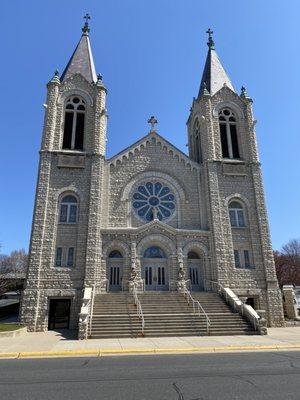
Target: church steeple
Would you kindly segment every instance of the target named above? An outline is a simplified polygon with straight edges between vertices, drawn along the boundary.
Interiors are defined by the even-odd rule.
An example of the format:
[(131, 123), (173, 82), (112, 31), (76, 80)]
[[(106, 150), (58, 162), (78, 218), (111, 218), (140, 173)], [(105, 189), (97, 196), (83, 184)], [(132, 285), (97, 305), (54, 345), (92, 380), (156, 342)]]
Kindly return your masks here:
[(77, 73), (81, 74), (88, 82), (93, 83), (91, 82), (97, 83), (97, 76), (94, 63), (89, 37), (89, 32), (90, 30), (88, 21), (90, 18), (89, 14), (86, 14), (84, 18), (85, 19), (85, 23), (82, 29), (82, 35), (77, 46), (70, 59), (61, 77), (61, 83), (67, 79), (71, 76)]
[(208, 48), (208, 52), (204, 69), (200, 86), (198, 97), (208, 92), (210, 95), (214, 95), (218, 91), (226, 84), (231, 90), (235, 91), (230, 79), (225, 70), (216, 52), (215, 48), (215, 44), (212, 36), (213, 32), (210, 28), (206, 33), (208, 34), (208, 43), (207, 41)]

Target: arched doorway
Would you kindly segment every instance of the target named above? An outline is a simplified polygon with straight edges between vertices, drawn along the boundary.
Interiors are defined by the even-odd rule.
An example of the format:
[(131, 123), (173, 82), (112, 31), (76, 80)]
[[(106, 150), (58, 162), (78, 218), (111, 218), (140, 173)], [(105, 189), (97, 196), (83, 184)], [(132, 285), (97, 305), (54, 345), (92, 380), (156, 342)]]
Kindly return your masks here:
[(167, 260), (166, 256), (164, 252), (160, 247), (156, 246), (151, 246), (145, 250), (143, 255), (142, 270), (142, 278), (144, 279), (145, 287), (145, 291), (164, 291), (168, 290), (169, 286), (169, 279), (167, 267)]
[(109, 291), (118, 291), (122, 290), (123, 268), (123, 257), (121, 253), (117, 250), (112, 250), (114, 251), (111, 251), (108, 257), (108, 269), (107, 273), (109, 282)]
[(198, 254), (194, 251), (189, 251), (187, 256), (188, 260), (188, 271), (190, 283), (190, 290), (193, 291), (199, 291), (203, 290), (203, 278), (201, 270), (201, 260)]

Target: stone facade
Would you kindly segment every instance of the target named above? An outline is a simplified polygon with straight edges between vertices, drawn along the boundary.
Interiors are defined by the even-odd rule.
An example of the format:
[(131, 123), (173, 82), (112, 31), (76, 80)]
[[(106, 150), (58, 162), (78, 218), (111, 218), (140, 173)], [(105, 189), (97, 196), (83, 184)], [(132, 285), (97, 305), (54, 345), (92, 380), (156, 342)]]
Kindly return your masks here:
[[(152, 129), (148, 135), (110, 159), (105, 158), (106, 136), (106, 91), (101, 78), (90, 83), (80, 71), (72, 74), (68, 72), (66, 79), (53, 78), (48, 85), (46, 109), (30, 247), (30, 258), (28, 275), (22, 303), (22, 320), (31, 331), (42, 331), (48, 329), (49, 303), (51, 299), (71, 298), (70, 328), (77, 328), (84, 287), (96, 286), (97, 291), (104, 291), (114, 262), (109, 257), (112, 251), (118, 251), (122, 257), (118, 262), (122, 276), (122, 290), (128, 290), (133, 277), (138, 282), (142, 282), (147, 262), (144, 258), (145, 251), (150, 247), (160, 247), (167, 258), (163, 261), (168, 283), (167, 290), (178, 290), (179, 274), (187, 280), (190, 275), (189, 255), (191, 251), (198, 255), (198, 271), (201, 278), (201, 291), (209, 288), (209, 281), (216, 281), (230, 288), (240, 297), (253, 299), (256, 308), (265, 310), (269, 326), (280, 326), (284, 324), (281, 296), (276, 279), (261, 173), (254, 128), (255, 124), (252, 112), (252, 101), (245, 95), (238, 96), (226, 83), (215, 93), (204, 90), (193, 103), (188, 121), (189, 156), (185, 155)], [(139, 185), (149, 182), (165, 184), (174, 196), (176, 208), (170, 218), (154, 218), (150, 221), (143, 220), (133, 208), (133, 193)], [(63, 149), (66, 100), (75, 95), (85, 101), (84, 151)], [(223, 157), (219, 123), (219, 111), (225, 108), (232, 110), (236, 118), (237, 133), (240, 156), (237, 160)], [(76, 197), (78, 206), (78, 218), (74, 224), (59, 223), (60, 204), (66, 193)], [(233, 199), (239, 201), (244, 211), (246, 223), (244, 227), (231, 227), (228, 208)], [(75, 248), (74, 267), (55, 266), (56, 248)], [(237, 268), (233, 250), (248, 250), (251, 261), (251, 268)], [(194, 140), (196, 120), (198, 125), (198, 139)]]

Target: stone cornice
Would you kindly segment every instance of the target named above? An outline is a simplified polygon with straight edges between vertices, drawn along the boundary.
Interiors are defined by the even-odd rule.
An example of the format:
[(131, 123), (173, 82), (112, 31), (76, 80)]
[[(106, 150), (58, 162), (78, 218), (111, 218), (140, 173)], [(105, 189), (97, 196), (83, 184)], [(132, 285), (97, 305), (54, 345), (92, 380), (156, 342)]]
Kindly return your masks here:
[(178, 229), (166, 224), (159, 221), (152, 221), (148, 223), (139, 227), (120, 227), (116, 228), (112, 227), (101, 229), (101, 234), (137, 234), (146, 233), (148, 234), (152, 232), (167, 233), (173, 235), (190, 235), (202, 237), (205, 236), (210, 236), (210, 230), (200, 230)]

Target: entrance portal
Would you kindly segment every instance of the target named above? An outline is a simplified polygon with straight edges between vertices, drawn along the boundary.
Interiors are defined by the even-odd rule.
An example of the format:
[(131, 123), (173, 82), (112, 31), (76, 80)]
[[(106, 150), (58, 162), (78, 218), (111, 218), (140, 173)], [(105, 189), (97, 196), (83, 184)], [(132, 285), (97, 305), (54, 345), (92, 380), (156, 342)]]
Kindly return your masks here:
[(117, 250), (112, 250), (114, 251), (111, 251), (108, 257), (107, 277), (109, 282), (109, 291), (120, 291), (122, 290), (123, 268), (123, 258), (121, 253)]
[(188, 254), (188, 269), (190, 284), (190, 290), (193, 291), (199, 291), (203, 290), (203, 278), (201, 272), (201, 261), (197, 253), (190, 251)]
[(142, 277), (145, 283), (145, 291), (164, 291), (168, 290), (168, 284), (169, 280), (168, 275), (168, 270), (167, 270), (165, 253), (158, 247), (154, 246), (149, 248), (145, 251), (144, 256), (142, 270)]
[(49, 330), (60, 329), (67, 329), (69, 328), (70, 316), (70, 311), (71, 299), (50, 299), (49, 319), (48, 328)]

